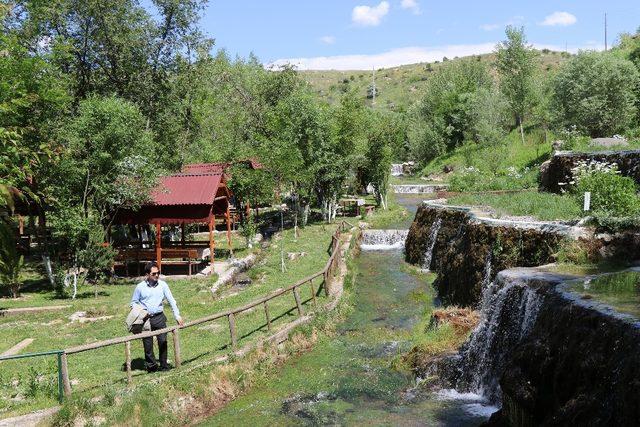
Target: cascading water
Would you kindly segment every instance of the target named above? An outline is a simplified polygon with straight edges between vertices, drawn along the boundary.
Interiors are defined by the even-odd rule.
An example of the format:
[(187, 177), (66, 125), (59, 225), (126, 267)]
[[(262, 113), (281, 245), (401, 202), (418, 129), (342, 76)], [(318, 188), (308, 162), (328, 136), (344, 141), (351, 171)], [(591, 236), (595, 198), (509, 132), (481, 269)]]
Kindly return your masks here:
[(384, 230), (365, 230), (362, 234), (361, 249), (366, 250), (378, 250), (399, 249), (403, 248), (408, 234), (408, 230), (400, 230), (386, 229)]
[(424, 259), (423, 267), (425, 270), (429, 270), (432, 262), (433, 252), (442, 223), (442, 219), (438, 217), (431, 227), (428, 241), (427, 242), (427, 248)]
[(470, 338), (461, 350), (459, 368), (460, 377), (457, 382), (456, 390), (469, 391), (482, 395), (491, 402), (500, 402), (501, 395), (498, 381), (509, 355), (520, 342), (528, 335), (536, 320), (541, 304), (541, 298), (537, 292), (524, 284), (513, 281), (506, 283), (502, 283), (498, 280), (483, 290), (482, 312), (482, 321), (473, 332)]
[(391, 167), (391, 175), (394, 176), (400, 176), (404, 174), (403, 169), (403, 164), (392, 164)]

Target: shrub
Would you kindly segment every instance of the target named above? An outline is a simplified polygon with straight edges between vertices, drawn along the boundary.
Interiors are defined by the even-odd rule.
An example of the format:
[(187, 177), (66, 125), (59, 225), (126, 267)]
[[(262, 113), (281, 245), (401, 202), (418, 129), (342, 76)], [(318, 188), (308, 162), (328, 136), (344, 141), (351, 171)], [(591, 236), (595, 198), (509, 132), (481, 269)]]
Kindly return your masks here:
[(488, 191), (511, 190), (535, 187), (536, 177), (535, 171), (526, 168), (521, 171), (512, 166), (505, 169), (494, 172), (481, 170), (473, 166), (471, 167), (466, 167), (459, 173), (454, 174), (449, 181), (449, 189), (452, 191), (462, 192), (479, 191)]
[(572, 170), (574, 181), (568, 184), (573, 184), (572, 191), (579, 202), (583, 204), (585, 192), (591, 192), (591, 209), (596, 216), (607, 217), (631, 217), (640, 214), (640, 199), (637, 194), (637, 189), (633, 179), (621, 176), (617, 165), (594, 161), (584, 162), (579, 162)]
[(633, 62), (605, 53), (581, 52), (564, 64), (554, 79), (554, 95), (555, 109), (558, 113), (559, 124), (564, 127), (576, 125), (578, 130), (591, 136), (610, 136), (624, 131), (632, 122), (637, 113), (636, 92), (640, 79)]

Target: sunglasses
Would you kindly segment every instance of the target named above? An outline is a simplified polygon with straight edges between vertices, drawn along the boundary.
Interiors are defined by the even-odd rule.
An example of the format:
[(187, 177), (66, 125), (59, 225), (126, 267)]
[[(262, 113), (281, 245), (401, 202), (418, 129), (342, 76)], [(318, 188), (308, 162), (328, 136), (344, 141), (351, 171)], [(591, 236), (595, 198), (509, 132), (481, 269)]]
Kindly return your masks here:
[(159, 270), (158, 272), (154, 272), (150, 273), (150, 276), (159, 276), (160, 274)]

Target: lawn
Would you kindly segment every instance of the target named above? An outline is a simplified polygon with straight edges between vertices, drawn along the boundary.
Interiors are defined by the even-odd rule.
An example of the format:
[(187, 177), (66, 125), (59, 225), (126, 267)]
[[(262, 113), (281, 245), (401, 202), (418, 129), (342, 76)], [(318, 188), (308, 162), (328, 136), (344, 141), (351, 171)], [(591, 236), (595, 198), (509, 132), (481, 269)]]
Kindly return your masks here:
[(574, 220), (579, 218), (583, 215), (577, 200), (569, 195), (560, 195), (549, 193), (530, 191), (525, 192), (498, 194), (464, 194), (453, 197), (448, 200), (449, 204), (453, 205), (476, 206), (486, 206), (495, 210), (499, 215), (528, 216), (541, 220), (551, 221), (554, 220)]
[[(136, 283), (132, 280), (99, 286), (99, 297), (93, 298), (93, 287), (80, 287), (78, 299), (57, 300), (53, 291), (41, 285), (26, 288), (20, 300), (3, 299), (0, 303), (2, 307), (10, 307), (71, 304), (65, 310), (1, 317), (0, 323), (3, 333), (0, 351), (4, 351), (26, 338), (33, 338), (34, 342), (24, 352), (42, 351), (76, 346), (127, 334), (124, 324), (130, 298)], [(327, 260), (330, 237), (336, 226), (317, 224), (300, 230), (299, 237), (295, 239), (291, 230), (285, 230), (283, 238), (274, 238), (271, 246), (262, 253), (262, 260), (250, 273), (254, 283), (243, 289), (226, 289), (213, 296), (209, 290), (212, 278), (167, 280), (178, 303), (183, 318), (187, 321), (244, 304), (292, 283), (322, 269)], [(4, 417), (54, 405), (56, 401), (56, 357), (41, 357), (14, 361), (7, 361), (0, 363), (0, 416)], [(102, 349), (69, 356), (69, 372), (72, 382), (74, 395), (104, 395), (106, 389), (124, 388), (125, 373), (121, 370), (124, 360), (124, 345), (118, 345)], [(182, 360), (185, 367), (229, 352), (229, 333), (226, 319), (181, 331)], [(239, 347), (266, 334), (266, 326), (262, 309), (237, 316)], [(273, 301), (269, 307), (273, 326), (277, 327), (297, 317), (293, 296), (288, 294)], [(142, 342), (133, 342), (132, 350), (135, 386), (151, 377), (142, 370)], [(305, 256), (300, 257), (293, 261), (286, 259), (286, 272), (280, 271), (280, 252), (283, 244), (286, 258), (286, 252), (306, 252)], [(86, 311), (90, 317), (107, 317), (106, 319), (83, 323), (70, 321), (69, 316), (76, 311)], [(307, 308), (310, 303), (309, 289), (303, 288), (301, 294)], [(167, 306), (168, 324), (174, 324), (174, 320)], [(170, 347), (169, 358), (173, 355)]]

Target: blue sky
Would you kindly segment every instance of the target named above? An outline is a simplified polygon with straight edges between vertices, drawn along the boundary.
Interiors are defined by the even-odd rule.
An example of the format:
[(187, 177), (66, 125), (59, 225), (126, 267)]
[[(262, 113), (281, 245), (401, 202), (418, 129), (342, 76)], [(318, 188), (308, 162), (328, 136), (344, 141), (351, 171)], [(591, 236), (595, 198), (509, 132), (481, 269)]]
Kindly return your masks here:
[(504, 38), (504, 27), (509, 23), (524, 26), (530, 42), (539, 47), (546, 47), (558, 50), (602, 49), (604, 45), (603, 25), (604, 13), (608, 14), (609, 44), (615, 41), (620, 32), (635, 32), (640, 25), (640, 0), (576, 1), (561, 1), (539, 0), (535, 1), (375, 0), (210, 0), (201, 22), (203, 29), (216, 40), (216, 48), (225, 48), (230, 54), (245, 57), (252, 51), (266, 64), (292, 62), (302, 69), (370, 69), (439, 59), (491, 51), (495, 43)]

